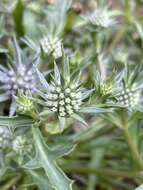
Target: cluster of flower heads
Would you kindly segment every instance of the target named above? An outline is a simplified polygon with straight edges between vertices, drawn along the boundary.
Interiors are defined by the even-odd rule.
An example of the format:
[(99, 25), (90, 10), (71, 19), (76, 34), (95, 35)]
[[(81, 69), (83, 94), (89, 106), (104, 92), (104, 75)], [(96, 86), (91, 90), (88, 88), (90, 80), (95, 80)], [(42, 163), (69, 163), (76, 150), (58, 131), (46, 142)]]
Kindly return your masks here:
[(44, 37), (41, 41), (41, 47), (44, 53), (48, 55), (52, 54), (52, 56), (56, 59), (60, 58), (61, 56), (62, 58), (62, 45), (61, 40), (57, 39), (59, 38)]
[[(16, 53), (16, 58), (14, 68), (7, 69), (2, 66), (0, 68), (0, 75), (1, 89), (4, 91), (6, 96), (13, 98), (14, 96), (16, 105), (17, 111), (22, 114), (29, 114), (33, 112), (34, 115), (37, 111), (36, 112), (34, 108), (35, 106), (34, 102), (30, 99), (29, 95), (35, 94), (38, 97), (42, 97), (42, 105), (50, 112), (55, 113), (59, 117), (60, 123), (64, 126), (66, 120), (65, 119), (69, 117), (72, 117), (80, 121), (85, 124), (85, 122), (79, 115), (79, 113), (96, 113), (109, 111), (101, 107), (94, 106), (90, 107), (84, 107), (84, 103), (86, 98), (87, 99), (95, 89), (87, 90), (81, 86), (80, 79), (80, 75), (77, 75), (77, 77), (73, 78), (73, 75), (71, 75), (69, 67), (69, 61), (67, 61), (65, 56), (63, 74), (60, 70), (55, 63), (54, 70), (54, 75), (51, 76), (50, 82), (47, 82), (43, 74), (35, 67), (31, 64), (22, 64), (21, 51), (15, 39), (14, 41)], [(137, 107), (140, 102), (141, 92), (140, 88), (132, 82), (128, 83), (122, 79), (117, 85), (121, 91), (117, 91), (114, 94), (114, 88), (111, 81), (107, 81), (107, 85), (100, 77), (95, 86), (97, 96), (103, 96), (105, 100), (109, 98), (110, 99), (114, 96), (117, 103), (122, 105), (130, 109), (134, 109), (134, 107)], [(22, 94), (17, 98), (18, 92), (22, 92)], [(131, 78), (130, 81), (134, 81)], [(39, 85), (40, 82), (43, 85)]]
[(101, 74), (98, 73), (98, 71), (96, 72), (95, 87), (96, 95), (100, 98), (101, 98), (103, 102), (111, 103), (113, 105), (125, 108), (129, 110), (129, 111), (133, 111), (138, 110), (142, 111), (142, 102), (141, 98), (142, 88), (143, 85), (138, 83), (137, 80), (137, 73), (139, 73), (135, 71), (135, 72), (130, 71), (128, 66), (126, 64), (125, 67), (123, 71), (118, 74), (117, 73), (113, 73), (109, 78), (103, 79)]
[(110, 14), (110, 12), (106, 9), (99, 9), (101, 8), (97, 9), (94, 12), (90, 13), (89, 13), (85, 16), (82, 17), (84, 18), (86, 22), (90, 24), (98, 27), (107, 28), (111, 26), (115, 25), (116, 21), (115, 20)]

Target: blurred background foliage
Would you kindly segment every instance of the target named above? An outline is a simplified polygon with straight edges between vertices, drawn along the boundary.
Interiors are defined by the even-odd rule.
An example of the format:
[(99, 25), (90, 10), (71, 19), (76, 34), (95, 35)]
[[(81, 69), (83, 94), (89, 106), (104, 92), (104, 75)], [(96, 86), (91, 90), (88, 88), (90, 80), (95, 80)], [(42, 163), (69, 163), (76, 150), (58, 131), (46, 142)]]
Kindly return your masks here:
[[(0, 64), (6, 66), (7, 57), (7, 53), (12, 54), (11, 39), (14, 33), (17, 36), (20, 46), (30, 58), (39, 53), (40, 41), (45, 36), (61, 39), (66, 52), (70, 57), (70, 67), (75, 73), (80, 70), (83, 72), (82, 81), (84, 85), (92, 88), (97, 87), (97, 91), (90, 100), (94, 105), (97, 102), (103, 104), (110, 94), (104, 94), (108, 96), (103, 96), (102, 92), (98, 85), (102, 81), (108, 87), (106, 92), (110, 92), (110, 86), (113, 82), (111, 75), (115, 72), (119, 73), (127, 64), (130, 67), (132, 72), (136, 72), (138, 80), (142, 83), (143, 47), (143, 0), (75, 0), (72, 2), (68, 0), (0, 0)], [(58, 163), (68, 176), (74, 180), (73, 189), (76, 190), (132, 190), (143, 183), (143, 150), (142, 146), (143, 142), (143, 124), (142, 113), (138, 111), (130, 113), (125, 109), (120, 109), (112, 113), (101, 115), (100, 117), (91, 115), (84, 117), (88, 123), (88, 127), (84, 127), (78, 122), (73, 122), (71, 119), (68, 124), (69, 128), (61, 135), (57, 134), (58, 122), (51, 116), (47, 119), (51, 122), (46, 124), (43, 133), (48, 143), (53, 144), (64, 143), (70, 139), (77, 145), (74, 151), (67, 156), (58, 160)], [(13, 171), (9, 170), (5, 175), (0, 174), (0, 190), (34, 190), (39, 189), (44, 190), (48, 190), (48, 185), (42, 170), (38, 170), (35, 174), (32, 170), (28, 174), (20, 169)], [(88, 23), (82, 18), (100, 7), (100, 9), (106, 7), (110, 14), (116, 21), (115, 26), (102, 27), (102, 17), (101, 20), (101, 27)], [(48, 56), (43, 53), (41, 60), (41, 69), (45, 71), (53, 68), (53, 57)], [(0, 111), (1, 115), (8, 115), (8, 110), (9, 102), (0, 104)], [(99, 70), (102, 77), (101, 81), (96, 80), (97, 74), (96, 70)], [(23, 42), (25, 37), (29, 38), (31, 43), (27, 43), (30, 47)], [(134, 71), (136, 67), (140, 67), (138, 71)], [(62, 64), (59, 59), (58, 65)], [(49, 131), (52, 135), (48, 137)], [(15, 163), (10, 164), (15, 165)]]

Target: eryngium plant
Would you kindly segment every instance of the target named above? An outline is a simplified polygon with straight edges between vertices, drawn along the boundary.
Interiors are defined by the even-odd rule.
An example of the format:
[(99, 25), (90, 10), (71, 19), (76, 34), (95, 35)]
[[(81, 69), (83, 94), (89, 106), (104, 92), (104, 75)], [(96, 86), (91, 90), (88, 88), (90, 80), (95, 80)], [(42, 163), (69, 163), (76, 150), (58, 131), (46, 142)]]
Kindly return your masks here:
[(36, 73), (33, 67), (33, 63), (31, 62), (27, 63), (27, 61), (25, 64), (25, 57), (22, 57), (22, 54), (20, 48), (17, 43), (15, 38), (14, 37), (15, 54), (15, 58), (12, 63), (11, 62), (9, 68), (6, 68), (1, 65), (0, 68), (0, 81), (1, 87), (0, 87), (3, 93), (3, 94), (0, 95), (0, 100), (1, 102), (11, 98), (12, 102), (10, 114), (11, 115), (13, 115), (15, 111), (16, 107), (16, 102), (14, 96), (17, 95), (18, 91), (20, 90), (24, 93), (29, 93), (27, 92), (33, 93), (35, 92), (38, 82), (37, 80), (38, 78)]
[(118, 83), (116, 95), (115, 95), (117, 102), (118, 103), (124, 106), (131, 111), (138, 110), (142, 111), (142, 101), (141, 97), (142, 91), (143, 86), (141, 81), (138, 81), (138, 75), (137, 75), (139, 68), (137, 68), (136, 67), (135, 72), (130, 71), (130, 69), (126, 66), (120, 79), (120, 83)]
[(107, 7), (103, 8), (98, 8), (93, 12), (91, 14), (91, 12), (84, 16), (82, 16), (86, 23), (87, 24), (89, 24), (98, 28), (107, 28), (115, 25), (116, 23), (115, 17), (113, 16), (112, 15), (112, 11), (109, 11), (107, 8)]
[[(6, 3), (6, 11), (0, 6), (0, 16), (4, 14), (4, 19), (0, 25), (0, 60), (1, 66), (0, 73), (1, 87), (0, 85), (1, 101), (8, 99), (13, 101), (16, 108), (15, 116), (7, 116), (13, 106), (9, 107), (10, 101), (5, 101), (0, 104), (0, 174), (0, 189), (5, 190), (9, 189), (18, 190), (24, 189), (29, 190), (78, 190), (85, 189), (89, 190), (100, 189), (111, 190), (116, 189), (127, 190), (134, 189), (142, 183), (143, 179), (143, 161), (142, 136), (143, 132), (142, 105), (142, 73), (134, 69), (136, 64), (142, 64), (143, 57), (142, 50), (143, 32), (141, 6), (141, 0), (109, 1), (110, 5), (104, 0), (96, 0), (85, 1), (82, 5), (82, 13), (86, 18), (81, 20), (75, 8), (70, 7), (70, 0), (27, 1), (18, 0), (10, 1), (12, 6), (8, 6), (7, 1), (2, 0), (2, 5)], [(21, 48), (17, 48), (18, 52), (13, 64), (9, 63), (5, 56), (8, 51), (4, 48), (8, 47), (12, 33), (18, 37)], [(63, 59), (58, 59), (61, 55), (61, 42), (63, 43), (66, 52), (79, 53), (68, 63), (61, 63)], [(122, 70), (125, 62), (131, 67), (127, 78), (125, 73), (118, 79), (117, 73), (112, 80), (112, 74), (114, 69), (118, 72)], [(31, 48), (27, 48), (20, 40), (26, 37)], [(97, 10), (90, 12), (89, 5), (93, 11), (92, 2), (97, 5)], [(32, 62), (35, 64), (34, 59), (40, 60), (40, 64), (33, 67)], [(96, 70), (101, 72), (103, 78), (96, 75)], [(103, 7), (110, 6), (114, 9), (113, 12)], [(97, 60), (105, 54), (105, 62), (101, 60)], [(108, 107), (113, 109), (111, 113), (104, 113), (101, 112), (109, 111)], [(47, 77), (39, 72), (46, 73), (52, 71)], [(123, 23), (120, 25), (115, 25), (116, 20)], [(8, 128), (12, 133), (12, 141), (9, 135)], [(68, 177), (72, 178), (74, 182), (74, 186), (72, 188), (72, 181)], [(141, 75), (138, 81), (136, 75)], [(82, 123), (89, 124), (83, 127)], [(114, 17), (119, 14), (121, 18)], [(21, 58), (22, 65), (18, 63)], [(9, 89), (3, 87), (10, 85)], [(83, 27), (77, 27), (84, 23)], [(33, 74), (29, 75), (29, 69)], [(65, 172), (65, 173), (58, 167), (60, 166)], [(46, 32), (42, 31), (45, 26)], [(33, 59), (29, 62), (28, 57)], [(78, 70), (82, 73), (81, 78)], [(14, 52), (12, 47), (10, 53)], [(56, 58), (56, 63), (54, 67), (54, 61)], [(59, 119), (61, 128), (59, 130)], [(48, 36), (55, 36), (52, 39)], [(106, 110), (101, 107), (103, 104)], [(102, 113), (99, 116), (95, 113)], [(43, 37), (43, 43), (40, 42)], [(37, 43), (35, 45), (32, 40)], [(8, 67), (4, 66), (8, 63)], [(8, 75), (12, 72), (12, 76)], [(74, 118), (82, 122), (76, 121)], [(34, 76), (35, 79), (30, 79)]]
[(38, 112), (36, 108), (37, 108), (37, 107), (32, 97), (32, 94), (30, 92), (26, 93), (24, 93), (21, 91), (19, 91), (17, 96), (15, 96), (17, 107), (17, 114), (31, 116), (32, 118), (36, 118), (39, 119), (37, 118)]
[(55, 38), (48, 36), (45, 37), (44, 36), (42, 40), (41, 38), (41, 47), (43, 51), (46, 55), (50, 55), (50, 54), (56, 59), (60, 58), (61, 56), (62, 58), (62, 46), (61, 39), (60, 41), (57, 37)]
[[(55, 62), (54, 69), (54, 75), (52, 75), (52, 81), (48, 82), (46, 80), (42, 74), (37, 70), (42, 86), (41, 90), (37, 90), (38, 95), (40, 95), (42, 99), (42, 105), (46, 105), (44, 106), (46, 107), (48, 112), (50, 112), (54, 113), (58, 116), (60, 123), (60, 127), (62, 131), (64, 127), (65, 126), (66, 118), (73, 117), (73, 118), (78, 120), (84, 124), (87, 125), (85, 121), (80, 117), (79, 113), (97, 113), (109, 111), (103, 108), (100, 108), (98, 105), (90, 107), (84, 107), (85, 100), (87, 100), (91, 94), (94, 90), (95, 89), (86, 90), (88, 89), (83, 88), (80, 82), (80, 73), (77, 77), (73, 77), (71, 73), (70, 72), (69, 65), (69, 61), (65, 59), (64, 64), (64, 70), (62, 74), (61, 73)], [(43, 113), (46, 113), (45, 109)]]

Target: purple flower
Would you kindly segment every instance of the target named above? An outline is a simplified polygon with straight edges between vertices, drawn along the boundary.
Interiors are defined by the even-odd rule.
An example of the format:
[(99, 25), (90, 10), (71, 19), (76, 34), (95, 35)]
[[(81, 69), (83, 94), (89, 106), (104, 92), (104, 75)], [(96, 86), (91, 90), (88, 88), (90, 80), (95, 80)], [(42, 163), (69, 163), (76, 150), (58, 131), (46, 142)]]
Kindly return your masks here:
[(37, 85), (37, 76), (32, 67), (32, 65), (18, 65), (18, 67), (17, 68), (9, 69), (9, 70), (2, 67), (0, 69), (0, 75), (1, 89), (5, 92), (6, 96), (9, 96), (16, 95), (18, 90), (20, 90), (26, 93), (29, 91), (32, 93), (34, 92)]
[(16, 101), (14, 96), (16, 96), (18, 92), (18, 91), (22, 91), (25, 94), (29, 93), (32, 94), (36, 91), (36, 89), (38, 82), (38, 77), (34, 67), (33, 64), (34, 61), (32, 60), (29, 61), (25, 55), (26, 54), (22, 54), (22, 52), (20, 48), (17, 43), (16, 39), (14, 38), (15, 53), (13, 62), (11, 64), (8, 68), (6, 68), (2, 66), (0, 66), (0, 89), (2, 92), (2, 94), (0, 94), (0, 102), (2, 102), (8, 99), (11, 99), (12, 101), (10, 108), (10, 115), (12, 115), (15, 113), (16, 107)]

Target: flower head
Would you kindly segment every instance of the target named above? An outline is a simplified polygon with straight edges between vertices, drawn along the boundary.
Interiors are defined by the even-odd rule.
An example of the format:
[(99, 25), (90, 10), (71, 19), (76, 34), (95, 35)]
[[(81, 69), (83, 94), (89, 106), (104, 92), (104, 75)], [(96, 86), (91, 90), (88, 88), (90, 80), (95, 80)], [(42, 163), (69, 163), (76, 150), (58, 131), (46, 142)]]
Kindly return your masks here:
[(37, 76), (34, 69), (32, 64), (31, 63), (27, 64), (24, 64), (22, 58), (21, 51), (17, 43), (15, 38), (14, 37), (15, 55), (15, 59), (9, 69), (2, 66), (0, 68), (0, 78), (1, 88), (5, 93), (5, 94), (9, 96), (16, 95), (18, 91), (18, 90), (22, 90), (24, 92), (30, 91), (32, 93), (34, 92), (37, 85)]
[(137, 73), (138, 68), (136, 68), (134, 72), (130, 72), (129, 68), (125, 68), (125, 69), (119, 81), (120, 81), (117, 85), (115, 93), (115, 97), (118, 103), (124, 106), (131, 111), (135, 110), (139, 110), (142, 111), (142, 102), (141, 97), (142, 89), (142, 85), (139, 81), (137, 82)]
[(52, 54), (52, 56), (56, 59), (60, 58), (61, 56), (62, 58), (62, 45), (61, 40), (57, 39), (59, 38), (44, 37), (41, 41), (41, 47), (44, 53), (48, 55)]
[(50, 86), (50, 91), (47, 93), (46, 98), (47, 101), (46, 102), (47, 107), (53, 112), (55, 112), (61, 117), (67, 117), (72, 114), (78, 111), (79, 110), (82, 103), (82, 92), (80, 88), (76, 85), (69, 83), (71, 84), (66, 85), (63, 87), (55, 83), (52, 83)]
[(19, 91), (17, 96), (15, 96), (17, 105), (17, 110), (16, 110), (18, 114), (31, 116), (32, 117), (34, 118), (37, 117), (37, 112), (36, 107), (33, 100), (32, 99), (32, 95), (30, 93), (26, 94), (22, 93), (24, 92)]
[(76, 77), (75, 78), (71, 77), (71, 74), (69, 68), (69, 62), (65, 60), (64, 65), (64, 72), (61, 74), (56, 64), (55, 65), (54, 70), (54, 74), (52, 77), (53, 80), (48, 83), (40, 72), (37, 70), (42, 86), (43, 86), (41, 90), (37, 90), (37, 93), (42, 97), (43, 101), (42, 105), (45, 105), (45, 109), (46, 107), (50, 112), (54, 113), (58, 116), (60, 123), (61, 129), (63, 130), (65, 124), (66, 118), (72, 117), (76, 119), (85, 124), (87, 123), (78, 115), (81, 112), (86, 113), (92, 113), (105, 112), (105, 109), (99, 109), (99, 107), (84, 107), (85, 101), (90, 95), (93, 91), (93, 89), (89, 90), (87, 90), (83, 88), (80, 82), (80, 74)]
[[(13, 95), (17, 95), (17, 94), (20, 89), (23, 93), (29, 93), (27, 92), (34, 93), (38, 85), (38, 78), (32, 63), (33, 62), (27, 63), (27, 58), (24, 57), (24, 54), (22, 58), (21, 50), (17, 43), (16, 39), (14, 37), (15, 55), (15, 60), (10, 64), (9, 68), (6, 68), (2, 66), (0, 66), (0, 82), (1, 86), (0, 89), (2, 90), (3, 94), (0, 95), (0, 101), (2, 101), (6, 100), (10, 98), (11, 99), (13, 103), (13, 107), (12, 110), (13, 110), (10, 115), (14, 115), (13, 114), (15, 111), (16, 104), (13, 102), (15, 102), (14, 97)], [(26, 60), (26, 64), (22, 63)]]
[(112, 99), (114, 95), (114, 74), (107, 78), (107, 76), (104, 80), (104, 77), (98, 72), (96, 72), (95, 85), (95, 93), (98, 98), (101, 98), (99, 99), (103, 102), (107, 102), (107, 101)]
[(1, 67), (0, 70), (0, 81), (2, 86), (1, 87), (7, 96), (17, 95), (18, 90), (23, 90), (21, 91), (26, 92), (30, 91), (32, 93), (34, 92), (37, 85), (37, 77), (33, 70), (32, 65), (18, 65), (18, 66), (14, 68), (8, 69)]
[(141, 93), (140, 90), (139, 90), (133, 85), (134, 86), (129, 87), (131, 86), (127, 87), (129, 86), (124, 86), (121, 91), (122, 92), (119, 92), (117, 96), (116, 97), (116, 98), (118, 102), (119, 103), (127, 107), (128, 108), (133, 109), (137, 106), (139, 105), (141, 97)]
[(109, 11), (105, 8), (104, 9), (98, 8), (100, 9), (96, 9), (94, 12), (90, 13), (89, 13), (85, 16), (83, 16), (83, 17), (87, 23), (97, 27), (106, 28), (107, 28), (114, 25), (116, 23), (114, 18), (111, 16)]

